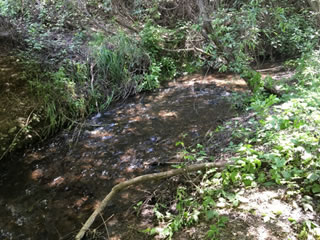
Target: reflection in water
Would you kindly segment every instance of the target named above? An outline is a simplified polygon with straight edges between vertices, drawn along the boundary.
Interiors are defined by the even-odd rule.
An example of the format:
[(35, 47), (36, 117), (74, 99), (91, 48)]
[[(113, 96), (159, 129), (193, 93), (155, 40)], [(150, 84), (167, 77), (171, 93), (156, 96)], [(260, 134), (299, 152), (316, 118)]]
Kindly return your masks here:
[[(187, 136), (182, 140), (187, 143), (210, 130), (214, 130), (221, 121), (234, 115), (225, 99), (232, 90), (244, 90), (244, 82), (237, 80), (232, 80), (232, 76), (209, 76), (205, 78), (197, 75), (182, 78), (170, 83), (164, 88), (155, 93), (139, 95), (129, 100), (124, 104), (117, 104), (110, 110), (104, 113), (99, 113), (88, 120), (77, 143), (73, 144), (73, 135), (68, 133), (63, 133), (36, 150), (25, 153), (23, 158), (11, 160), (1, 167), (0, 194), (0, 239), (69, 239), (75, 233), (104, 196), (115, 184), (138, 175), (152, 172), (161, 171), (159, 163), (172, 160), (177, 161), (175, 143), (182, 135)], [(123, 193), (106, 209), (105, 216), (113, 216), (108, 223), (110, 235), (126, 227), (126, 216), (125, 210), (131, 206), (133, 201), (139, 198), (143, 190), (138, 188)]]

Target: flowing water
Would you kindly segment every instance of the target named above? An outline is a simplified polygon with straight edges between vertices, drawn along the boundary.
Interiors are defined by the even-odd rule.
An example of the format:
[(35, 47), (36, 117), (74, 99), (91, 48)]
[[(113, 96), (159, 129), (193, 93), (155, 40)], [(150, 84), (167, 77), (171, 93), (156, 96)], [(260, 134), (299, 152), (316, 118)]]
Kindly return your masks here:
[[(26, 151), (24, 155), (0, 164), (0, 239), (30, 239), (34, 240), (53, 239), (71, 239), (94, 209), (115, 184), (130, 178), (147, 173), (163, 171), (162, 163), (175, 162), (180, 161), (175, 143), (180, 140), (189, 143), (210, 130), (214, 130), (218, 125), (235, 114), (227, 100), (232, 91), (245, 91), (245, 83), (240, 80), (236, 80), (230, 75), (212, 75), (204, 77), (200, 75), (193, 75), (180, 78), (156, 92), (143, 94), (133, 97), (125, 102), (116, 104), (107, 111), (91, 117), (81, 128), (79, 132), (64, 132), (35, 149)], [(110, 236), (117, 236), (118, 232), (125, 227), (129, 227), (127, 221), (129, 217), (123, 214), (146, 190), (142, 188), (135, 188), (120, 194), (106, 209), (103, 215), (107, 222)]]

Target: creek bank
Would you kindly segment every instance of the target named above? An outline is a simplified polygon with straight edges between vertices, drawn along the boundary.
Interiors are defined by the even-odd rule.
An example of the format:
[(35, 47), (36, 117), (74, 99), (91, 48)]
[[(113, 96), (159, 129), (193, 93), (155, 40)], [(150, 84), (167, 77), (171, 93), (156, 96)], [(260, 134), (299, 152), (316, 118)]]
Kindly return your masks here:
[(40, 121), (40, 116), (36, 114), (38, 108), (40, 108), (39, 102), (31, 91), (27, 81), (24, 77), (25, 70), (19, 58), (14, 56), (14, 54), (10, 54), (7, 50), (2, 49), (0, 56), (0, 136), (0, 160), (9, 153), (21, 148), (39, 138), (37, 133)]

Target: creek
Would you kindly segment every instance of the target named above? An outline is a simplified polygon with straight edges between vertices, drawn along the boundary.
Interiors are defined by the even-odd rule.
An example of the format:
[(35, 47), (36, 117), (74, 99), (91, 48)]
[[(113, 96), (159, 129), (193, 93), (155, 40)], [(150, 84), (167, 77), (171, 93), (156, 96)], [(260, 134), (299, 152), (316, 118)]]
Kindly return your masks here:
[[(182, 161), (177, 154), (176, 142), (182, 140), (187, 145), (197, 138), (202, 136), (236, 114), (232, 109), (226, 98), (230, 97), (232, 91), (242, 91), (246, 90), (245, 83), (231, 75), (216, 74), (204, 77), (200, 75), (185, 76), (169, 83), (164, 87), (152, 93), (145, 93), (132, 97), (124, 102), (115, 104), (106, 111), (92, 116), (76, 131), (65, 131), (34, 148), (26, 150), (23, 155), (0, 163), (0, 239), (28, 239), (32, 240), (57, 239), (72, 239), (90, 214), (112, 187), (118, 183), (136, 176), (165, 170), (168, 166), (164, 167), (161, 163)], [(130, 226), (130, 210), (135, 202), (145, 194), (146, 189), (136, 187), (124, 192), (108, 206), (104, 213), (109, 234), (114, 239), (128, 239), (120, 236), (118, 231), (123, 231)]]

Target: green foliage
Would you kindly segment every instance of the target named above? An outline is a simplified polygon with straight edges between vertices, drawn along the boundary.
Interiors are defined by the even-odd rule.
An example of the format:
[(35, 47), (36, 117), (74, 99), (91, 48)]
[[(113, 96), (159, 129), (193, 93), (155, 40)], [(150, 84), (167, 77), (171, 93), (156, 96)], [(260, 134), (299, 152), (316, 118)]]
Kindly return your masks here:
[(159, 27), (155, 27), (151, 24), (147, 24), (141, 34), (141, 44), (134, 39), (123, 33), (107, 38), (103, 35), (97, 34), (94, 40), (90, 43), (93, 54), (92, 62), (96, 63), (96, 84), (95, 88), (100, 88), (99, 92), (105, 92), (108, 96), (108, 91), (112, 90), (115, 99), (120, 98), (125, 98), (134, 93), (147, 90), (152, 90), (159, 87), (161, 82), (165, 79), (174, 77), (177, 72), (176, 64), (172, 57), (166, 56), (160, 56), (160, 52), (163, 44), (163, 36), (164, 30)]
[(11, 16), (12, 16), (16, 15), (19, 9), (18, 1), (10, 0), (0, 0), (0, 15)]
[(312, 238), (318, 240), (320, 237), (320, 227), (315, 223), (311, 221), (307, 220), (301, 224), (301, 229), (298, 235), (298, 239), (301, 240), (305, 240), (310, 239), (310, 236), (314, 236), (316, 238)]
[(264, 81), (263, 81), (260, 73), (256, 71), (250, 69), (246, 69), (242, 71), (241, 76), (242, 78), (247, 80), (247, 83), (250, 90), (255, 94), (261, 92), (262, 89), (264, 85)]
[(158, 78), (159, 71), (156, 65), (151, 63), (151, 61), (147, 53), (140, 47), (139, 47), (135, 41), (123, 33), (106, 39), (103, 35), (97, 35), (94, 41), (92, 41), (90, 45), (93, 50), (93, 59), (92, 61), (96, 63), (96, 72), (97, 80), (96, 84), (106, 89), (111, 89), (116, 92), (117, 97), (125, 98), (130, 95), (138, 91), (147, 90), (151, 90), (159, 85)]
[[(0, 14), (7, 16), (16, 28), (17, 33), (21, 36), (19, 39), (19, 44), (26, 48), (24, 51), (24, 55), (28, 55), (29, 58), (33, 57), (41, 62), (45, 61), (49, 64), (59, 64), (59, 66), (64, 59), (74, 59), (77, 51), (83, 43), (84, 39), (80, 39), (78, 36), (83, 33), (80, 22), (86, 20), (86, 18), (81, 18), (78, 13), (74, 5), (71, 1), (56, 0), (52, 1), (42, 1), (26, 0), (22, 1), (0, 0)], [(71, 41), (71, 35), (75, 35), (74, 41)], [(72, 34), (68, 36), (68, 32), (72, 32)]]
[[(80, 82), (77, 82), (67, 73), (65, 69), (61, 67), (57, 72), (48, 73), (46, 74), (37, 69), (37, 63), (29, 64), (33, 69), (33, 74), (29, 71), (25, 78), (29, 80), (30, 86), (42, 104), (42, 111), (48, 125), (44, 127), (44, 131), (43, 135), (50, 135), (66, 125), (72, 123), (76, 119), (82, 118), (87, 115), (89, 110), (87, 104), (87, 102), (83, 94), (79, 93), (76, 87), (76, 84), (83, 84), (80, 78), (76, 79)], [(85, 76), (82, 75), (87, 72), (85, 65), (79, 65), (77, 75), (81, 75), (83, 80)]]
[[(247, 38), (243, 38), (242, 33), (242, 28), (253, 29), (249, 20), (249, 19), (242, 18), (241, 13), (239, 15), (239, 12), (231, 9), (221, 9), (215, 14), (215, 18), (212, 22), (212, 26), (214, 30), (209, 36), (214, 44), (210, 43), (206, 48), (208, 53), (212, 55), (211, 61), (209, 62), (209, 66), (220, 71), (231, 71), (239, 73), (242, 72), (243, 68), (250, 62), (251, 55), (245, 50), (250, 49), (254, 49), (256, 44), (256, 38), (257, 33), (253, 31), (247, 35)], [(242, 41), (237, 41), (242, 38)]]
[(14, 0), (0, 0), (0, 13), (6, 16), (19, 18), (23, 18), (28, 21), (32, 19), (32, 20), (36, 20), (43, 23), (48, 25), (57, 23), (58, 25), (63, 26), (66, 19), (70, 17), (75, 13), (72, 13), (73, 7), (72, 3), (61, 0), (56, 0), (48, 1), (40, 0), (36, 2), (33, 0), (16, 1)]
[(269, 108), (273, 105), (279, 102), (279, 99), (274, 95), (270, 95), (267, 97), (261, 94), (256, 94), (258, 95), (254, 95), (251, 99), (251, 104), (249, 108), (247, 109), (251, 109), (258, 113), (260, 116), (264, 116), (268, 115)]
[[(320, 72), (319, 68), (320, 62), (320, 50), (313, 50), (315, 51), (306, 52), (297, 62), (297, 72), (296, 76), (299, 81), (299, 87), (307, 88), (308, 90), (311, 88), (315, 88), (319, 86)], [(300, 90), (304, 91), (304, 88)]]
[(224, 216), (217, 216), (217, 223), (215, 224), (210, 225), (210, 229), (207, 234), (208, 239), (219, 239), (220, 235), (220, 230), (221, 228), (225, 228), (227, 221), (228, 223), (228, 218)]
[[(319, 43), (319, 35), (313, 15), (294, 1), (257, 0), (251, 1), (226, 1), (213, 13), (211, 24), (214, 30), (205, 42), (200, 34), (203, 30), (197, 16), (189, 22), (178, 21), (167, 26), (163, 22), (166, 16), (161, 16), (160, 4), (169, 1), (125, 1), (120, 8), (113, 8), (117, 1), (85, 1), (91, 13), (102, 12), (113, 17), (114, 9), (126, 10), (134, 14), (130, 20), (138, 21), (142, 30), (137, 36), (130, 36), (122, 32), (110, 37), (97, 33), (90, 40), (91, 53), (83, 55), (89, 59), (89, 64), (69, 63), (60, 61), (73, 53), (86, 39), (88, 32), (77, 29), (89, 19), (74, 8), (73, 1), (32, 1), (0, 0), (0, 14), (23, 20), (27, 35), (26, 42), (30, 49), (29, 53), (41, 53), (49, 56), (49, 60), (60, 63), (58, 67), (45, 74), (38, 66), (31, 64), (32, 71), (25, 78), (30, 81), (30, 86), (43, 105), (40, 114), (46, 118), (45, 135), (50, 135), (60, 128), (73, 123), (78, 119), (108, 106), (112, 100), (127, 98), (131, 94), (159, 87), (162, 81), (175, 77), (180, 71), (195, 72), (204, 65), (222, 71), (230, 71), (240, 74), (248, 83), (253, 95), (244, 97), (238, 94), (235, 107), (250, 110), (255, 113), (255, 119), (246, 126), (237, 126), (231, 135), (230, 146), (223, 151), (233, 154), (233, 163), (221, 172), (216, 172), (214, 168), (206, 172), (199, 184), (193, 183), (194, 188), (190, 190), (185, 187), (179, 187), (176, 194), (176, 208), (174, 213), (168, 206), (157, 204), (154, 210), (160, 226), (146, 231), (151, 234), (159, 234), (161, 237), (171, 239), (175, 232), (195, 224), (201, 220), (207, 223), (207, 239), (218, 239), (228, 222), (227, 218), (218, 214), (217, 207), (236, 207), (240, 204), (237, 194), (232, 192), (232, 187), (252, 188), (262, 185), (274, 184), (285, 185), (288, 190), (310, 196), (319, 196), (320, 188), (319, 140), (320, 136), (320, 95), (319, 91), (320, 67), (320, 51), (306, 52)], [(250, 64), (270, 60), (296, 57), (303, 53), (303, 57), (289, 66), (297, 66), (296, 82), (291, 83), (290, 93), (279, 99), (273, 95), (264, 95), (263, 86), (270, 86), (274, 83), (272, 78), (263, 79), (258, 72), (251, 70)], [(186, 147), (183, 142), (178, 142), (176, 146), (181, 146), (184, 160), (189, 163), (214, 160), (206, 151), (206, 146), (199, 144), (190, 148)], [(307, 222), (302, 225), (298, 238), (305, 239), (318, 227), (313, 223)], [(304, 198), (302, 202), (306, 211), (314, 211), (312, 199)], [(73, 43), (69, 45), (69, 39), (64, 44), (60, 35), (71, 32), (75, 37)], [(200, 48), (199, 57), (183, 52)], [(228, 128), (223, 125), (212, 134), (218, 134)], [(185, 163), (177, 167), (183, 168)], [(55, 56), (51, 58), (53, 51)]]
[(149, 73), (145, 75), (142, 83), (138, 86), (138, 90), (140, 91), (145, 90), (152, 90), (157, 88), (160, 86), (160, 82), (159, 80), (161, 72), (161, 66), (158, 66), (161, 64), (152, 63), (152, 64), (150, 67), (150, 73)]
[(171, 213), (167, 206), (157, 204), (154, 211), (158, 221), (161, 222), (161, 226), (150, 229), (147, 229), (143, 232), (153, 235), (158, 234), (160, 238), (172, 239), (174, 233), (180, 230), (184, 227), (189, 227), (202, 220), (211, 223), (206, 236), (210, 239), (214, 239), (220, 237), (220, 230), (226, 227), (226, 223), (228, 222), (228, 218), (224, 216), (220, 216), (213, 208), (217, 205), (214, 199), (221, 198), (222, 195), (228, 201), (235, 198), (233, 194), (221, 191), (213, 192), (212, 191), (200, 192), (195, 196), (190, 195), (185, 187), (180, 187), (177, 189), (176, 200), (176, 213)]
[(273, 10), (270, 14), (272, 20), (268, 23), (273, 25), (273, 28), (267, 28), (263, 29), (262, 33), (268, 39), (275, 54), (279, 54), (283, 57), (295, 57), (300, 54), (310, 49), (318, 43), (319, 33), (315, 26), (312, 16), (308, 10), (304, 10), (299, 12), (295, 12), (295, 9), (292, 5), (287, 7), (278, 7)]
[(236, 8), (220, 8), (214, 15), (212, 23), (213, 31), (209, 37), (211, 41), (206, 47), (206, 51), (212, 55), (211, 59), (206, 63), (212, 68), (222, 71), (230, 71), (238, 73), (242, 73), (252, 61), (258, 63), (267, 59), (281, 59), (293, 57), (297, 57), (304, 52), (310, 49), (319, 43), (319, 31), (317, 30), (315, 18), (308, 10), (301, 9), (292, 3), (286, 2), (285, 3), (267, 0), (259, 0), (257, 1), (250, 1), (246, 4), (243, 4), (240, 9)]
[[(318, 89), (319, 80), (318, 71), (320, 64), (319, 60), (320, 58), (318, 51), (314, 51), (314, 53), (304, 56), (300, 62), (296, 76), (299, 80), (298, 85), (291, 89), (294, 94), (284, 97), (279, 105), (279, 99), (272, 95), (266, 98), (259, 94), (251, 98), (251, 109), (255, 111), (259, 119), (258, 129), (255, 129), (254, 135), (249, 138), (243, 138), (244, 142), (249, 142), (255, 144), (243, 143), (239, 144), (236, 151), (239, 156), (234, 158), (236, 165), (231, 167), (222, 174), (223, 180), (226, 184), (233, 183), (242, 183), (246, 186), (250, 186), (269, 181), (273, 181), (278, 184), (291, 184), (297, 180), (304, 179), (299, 184), (307, 194), (317, 194), (319, 191), (319, 164), (318, 160), (319, 156), (318, 146), (320, 134), (318, 130), (320, 122), (319, 120), (320, 96)], [(251, 128), (236, 129), (236, 136), (247, 136), (246, 132), (253, 134)], [(266, 152), (256, 150), (262, 147), (269, 150)], [(261, 168), (263, 162), (265, 167)]]
[(157, 66), (160, 67), (159, 80), (162, 81), (173, 78), (177, 75), (178, 71), (182, 67), (179, 61), (183, 61), (184, 55), (176, 53), (169, 50), (176, 48), (181, 44), (183, 44), (186, 34), (188, 28), (188, 24), (182, 24), (178, 25), (176, 29), (168, 29), (155, 24), (150, 19), (145, 25), (143, 30), (140, 33), (141, 41), (142, 45), (150, 55), (153, 62), (156, 62)]
[(165, 41), (163, 37), (163, 36), (166, 31), (166, 29), (162, 27), (156, 25), (150, 21), (148, 21), (145, 25), (143, 30), (140, 33), (142, 45), (150, 52), (153, 57), (156, 57), (164, 46)]

